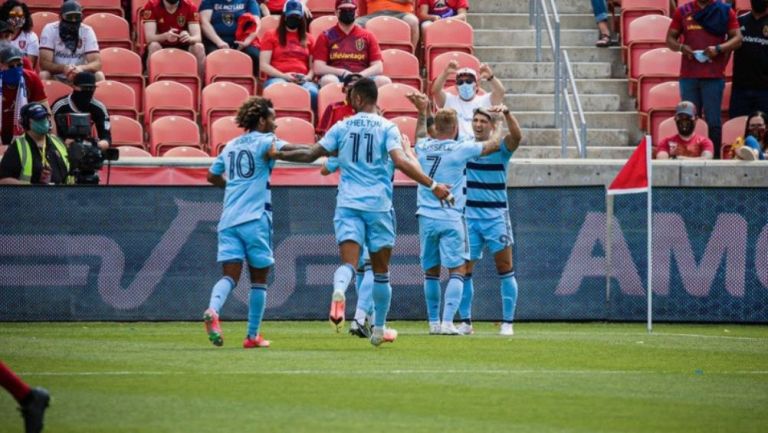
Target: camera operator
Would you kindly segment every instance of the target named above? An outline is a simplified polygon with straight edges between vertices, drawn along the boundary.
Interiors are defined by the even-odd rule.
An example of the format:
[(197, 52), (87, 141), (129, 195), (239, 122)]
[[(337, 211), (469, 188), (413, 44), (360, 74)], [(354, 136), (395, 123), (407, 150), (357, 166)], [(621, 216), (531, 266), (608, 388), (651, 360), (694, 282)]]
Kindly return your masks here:
[(68, 150), (60, 138), (50, 133), (51, 124), (50, 115), (46, 107), (39, 103), (30, 103), (22, 107), (20, 111), (20, 119), (25, 134), (15, 137), (5, 154), (0, 162), (0, 184), (74, 184), (74, 178), (70, 176)]
[(100, 150), (105, 150), (110, 147), (111, 139), (109, 116), (107, 109), (101, 102), (93, 98), (95, 91), (96, 76), (91, 72), (80, 72), (75, 77), (73, 83), (75, 90), (70, 95), (60, 98), (53, 104), (52, 109), (58, 132), (65, 141), (69, 145), (74, 137), (67, 136), (65, 130), (59, 122), (68, 114), (75, 113), (85, 113), (90, 114), (92, 123), (96, 129), (98, 139), (97, 144)]

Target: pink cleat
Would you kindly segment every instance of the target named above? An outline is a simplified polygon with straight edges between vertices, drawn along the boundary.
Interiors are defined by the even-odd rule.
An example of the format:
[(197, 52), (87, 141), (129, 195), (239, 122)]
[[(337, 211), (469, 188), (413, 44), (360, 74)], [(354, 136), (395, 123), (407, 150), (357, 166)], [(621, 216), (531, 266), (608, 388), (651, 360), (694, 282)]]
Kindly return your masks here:
[(247, 349), (256, 348), (266, 348), (270, 347), (270, 341), (264, 339), (260, 334), (253, 338), (247, 337), (243, 342), (243, 348)]
[(343, 327), (345, 319), (344, 315), (345, 313), (345, 296), (343, 292), (339, 292), (335, 291), (332, 297), (332, 302), (329, 315), (329, 320), (332, 326), (336, 331), (337, 333), (340, 332)]
[(218, 314), (211, 308), (208, 308), (204, 313), (204, 320), (206, 332), (210, 341), (216, 346), (219, 347), (223, 345), (223, 334), (221, 328)]

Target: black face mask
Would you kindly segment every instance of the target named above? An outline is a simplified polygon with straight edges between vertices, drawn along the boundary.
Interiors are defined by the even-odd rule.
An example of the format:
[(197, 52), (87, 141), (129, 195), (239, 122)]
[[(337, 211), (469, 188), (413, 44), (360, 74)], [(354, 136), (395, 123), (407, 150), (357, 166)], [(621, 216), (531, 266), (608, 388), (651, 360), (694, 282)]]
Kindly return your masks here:
[(757, 14), (761, 14), (765, 12), (768, 7), (768, 1), (764, 0), (751, 0), (751, 8), (753, 12)]
[(164, 0), (168, 3), (172, 5), (174, 5), (178, 4), (180, 0)]
[(684, 137), (689, 136), (694, 132), (695, 124), (693, 120), (689, 119), (681, 119), (675, 121), (679, 135)]
[(301, 18), (298, 18), (300, 17), (294, 15), (286, 18), (285, 23), (286, 27), (291, 30), (295, 30), (298, 29), (301, 23)]
[(350, 25), (350, 24), (354, 23), (355, 19), (356, 12), (353, 8), (352, 10), (344, 10), (340, 11), (339, 16), (338, 18), (340, 22), (346, 25)]
[(59, 35), (61, 39), (64, 43), (65, 47), (70, 50), (74, 53), (78, 47), (79, 39), (79, 32), (81, 21), (71, 22), (72, 21), (61, 20), (59, 26)]
[(95, 92), (95, 88), (91, 90), (78, 90), (74, 91), (71, 95), (71, 99), (74, 103), (77, 108), (82, 111), (86, 111), (89, 105), (93, 98)]

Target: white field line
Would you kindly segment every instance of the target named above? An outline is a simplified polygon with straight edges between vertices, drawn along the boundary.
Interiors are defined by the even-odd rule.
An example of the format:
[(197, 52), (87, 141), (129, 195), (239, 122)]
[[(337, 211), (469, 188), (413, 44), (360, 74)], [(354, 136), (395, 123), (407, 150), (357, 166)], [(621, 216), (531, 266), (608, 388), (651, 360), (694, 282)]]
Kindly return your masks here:
[[(515, 337), (502, 337), (512, 339), (518, 338), (523, 339), (532, 339), (549, 336), (592, 337), (612, 338), (629, 337), (640, 337), (653, 338), (654, 336), (675, 337), (723, 339), (753, 341), (764, 341), (768, 342), (768, 338), (714, 335), (676, 333), (658, 332), (654, 332), (650, 334), (646, 332), (620, 333), (612, 332), (580, 332), (576, 331), (572, 332), (562, 331), (533, 331), (529, 332), (523, 331), (516, 331)], [(501, 337), (498, 333), (480, 332), (476, 332), (468, 338), (477, 337), (485, 338), (490, 337)], [(399, 335), (427, 335), (422, 332), (400, 332)]]

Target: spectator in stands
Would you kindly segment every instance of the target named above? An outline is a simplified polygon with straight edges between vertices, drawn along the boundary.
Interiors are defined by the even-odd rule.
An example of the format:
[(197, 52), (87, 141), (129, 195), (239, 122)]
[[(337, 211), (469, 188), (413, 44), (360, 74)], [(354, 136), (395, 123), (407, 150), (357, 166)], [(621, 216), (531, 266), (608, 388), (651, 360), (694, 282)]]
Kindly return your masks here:
[(597, 27), (599, 32), (599, 37), (595, 44), (598, 47), (604, 48), (612, 45), (611, 32), (612, 25), (611, 16), (608, 12), (607, 0), (591, 0), (592, 7), (594, 16), (597, 23)]
[(61, 10), (61, 20), (54, 23), (47, 24), (42, 31), (40, 41), (40, 78), (44, 80), (54, 78), (64, 82), (70, 83), (79, 72), (90, 72), (95, 74), (97, 81), (104, 80), (98, 44), (95, 33), (91, 27), (82, 23), (83, 16), (80, 4), (74, 0), (69, 0), (63, 3)]
[(742, 15), (738, 19), (743, 39), (741, 47), (734, 52), (732, 91), (729, 109), (730, 118), (746, 115), (756, 110), (768, 112), (768, 0), (751, 0), (751, 13)]
[(313, 81), (314, 75), (311, 69), (311, 54), (314, 49), (315, 39), (307, 30), (307, 23), (302, 3), (297, 0), (289, 0), (287, 1), (277, 29), (268, 32), (262, 37), (260, 56), (260, 70), (269, 77), (264, 84), (264, 89), (277, 82), (292, 82), (301, 86), (309, 92), (311, 97), (313, 110), (316, 110), (318, 87)]
[(418, 3), (417, 15), (421, 23), (422, 30), (427, 27), (435, 21), (448, 18), (456, 19), (466, 21), (469, 6), (467, 0), (419, 0)]
[(96, 87), (96, 82), (94, 74), (89, 72), (81, 72), (76, 75), (73, 83), (74, 91), (69, 95), (63, 97), (54, 102), (52, 106), (52, 110), (59, 133), (67, 143), (72, 138), (63, 133), (62, 122), (63, 116), (72, 113), (87, 113), (91, 115), (91, 122), (95, 127), (98, 139), (97, 144), (102, 151), (110, 147), (111, 137), (109, 114), (103, 103), (93, 98)]
[(735, 158), (748, 161), (756, 160), (765, 160), (768, 156), (768, 133), (766, 133), (766, 125), (768, 125), (768, 116), (765, 112), (759, 111), (755, 111), (748, 116), (745, 126), (745, 131), (742, 137), (738, 138), (732, 147)]
[[(709, 137), (713, 143), (721, 143), (721, 105), (725, 83), (724, 71), (731, 52), (740, 46), (742, 39), (737, 18), (730, 6), (717, 0), (696, 0), (677, 8), (673, 16), (667, 35), (667, 46), (671, 49), (683, 53), (679, 82), (682, 101), (691, 101), (698, 109), (703, 110), (704, 117), (709, 127)], [(715, 156), (719, 157), (719, 145), (715, 150)]]
[(1, 42), (0, 47), (0, 85), (2, 89), (2, 101), (0, 107), (2, 114), (0, 118), (0, 134), (2, 138), (2, 144), (10, 144), (14, 136), (22, 133), (23, 129), (20, 119), (20, 109), (30, 102), (36, 102), (48, 107), (47, 97), (42, 82), (37, 74), (33, 70), (22, 68), (23, 51), (7, 42)]
[(259, 51), (256, 39), (256, 29), (254, 25), (246, 38), (244, 32), (238, 33), (238, 29), (254, 23), (256, 17), (266, 16), (270, 14), (265, 4), (260, 4), (260, 0), (203, 0), (199, 7), (200, 13), (200, 23), (204, 37), (203, 41), (207, 55), (216, 49), (231, 48), (241, 50), (253, 60), (254, 76), (258, 77)]
[[(270, 15), (279, 15), (283, 13), (284, 6), (287, 0), (265, 0), (265, 5), (269, 11)], [(307, 0), (300, 0), (302, 4), (305, 17), (309, 20), (312, 18), (312, 14), (307, 5)]]
[(18, 47), (30, 61), (33, 66), (35, 66), (39, 55), (39, 41), (38, 37), (32, 30), (33, 23), (29, 9), (27, 5), (17, 0), (7, 0), (0, 8), (0, 19), (7, 22), (12, 32), (10, 41), (14, 45)]
[(0, 184), (70, 184), (74, 183), (70, 173), (67, 147), (60, 138), (50, 132), (51, 128), (50, 114), (47, 107), (38, 103), (30, 103), (22, 107), (20, 111), (20, 118), (24, 129), (23, 133), (14, 138), (0, 162)]
[(344, 100), (327, 106), (323, 113), (322, 113), (316, 129), (317, 135), (323, 135), (334, 125), (339, 121), (355, 114), (355, 112), (351, 105), (350, 97), (348, 93), (349, 90), (362, 76), (358, 74), (349, 74), (344, 77), (342, 92), (346, 95)]
[(205, 49), (202, 43), (202, 38), (197, 6), (189, 0), (152, 0), (144, 6), (143, 14), (145, 38), (148, 45), (147, 49), (149, 57), (155, 52), (165, 48), (177, 48), (186, 49), (197, 58), (199, 74), (204, 76)]
[[(458, 69), (458, 62), (452, 60), (440, 74), (432, 85), (432, 97), (438, 107), (454, 109), (458, 113), (459, 123), (459, 138), (473, 138), (472, 119), (476, 108), (487, 108), (503, 103), (505, 89), (502, 82), (494, 76), (492, 69), (486, 63), (480, 66), (480, 78), (490, 83), (492, 93), (479, 94), (478, 75), (476, 71), (470, 68)], [(449, 76), (456, 72), (456, 80), (455, 93), (446, 91), (444, 87)]]
[(415, 48), (418, 44), (419, 38), (419, 19), (415, 14), (415, 0), (361, 0), (367, 2), (367, 15), (357, 19), (357, 24), (364, 28), (370, 19), (380, 16), (386, 16), (401, 19), (409, 25), (411, 29), (411, 42)]
[(696, 105), (688, 101), (681, 101), (676, 108), (675, 121), (678, 133), (672, 136), (662, 138), (657, 149), (657, 159), (712, 159), (714, 152), (714, 146), (712, 141), (708, 138), (695, 133), (695, 128), (697, 117)]
[(383, 64), (380, 47), (375, 36), (355, 23), (355, 16), (357, 5), (355, 0), (336, 0), (336, 15), (338, 19), (338, 24), (322, 33), (316, 41), (313, 54), (315, 75), (320, 77), (320, 87), (333, 83), (339, 83), (347, 74), (356, 73), (374, 80), (378, 86), (391, 83), (390, 79), (382, 75), (383, 71)]

